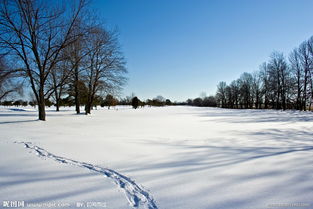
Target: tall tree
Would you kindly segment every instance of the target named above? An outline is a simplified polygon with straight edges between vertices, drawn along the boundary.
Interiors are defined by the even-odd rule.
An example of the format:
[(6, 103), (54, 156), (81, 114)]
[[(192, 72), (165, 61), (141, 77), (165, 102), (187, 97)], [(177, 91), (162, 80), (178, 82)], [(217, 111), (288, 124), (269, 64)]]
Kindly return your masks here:
[(233, 80), (235, 81), (232, 81), (230, 85), (229, 84), (232, 93), (233, 103), (233, 108), (239, 108), (239, 99), (240, 93), (239, 84), (238, 80)]
[(242, 74), (239, 79), (240, 91), (241, 102), (244, 107), (247, 108), (252, 108), (253, 106), (253, 97), (252, 92), (253, 78), (251, 74), (246, 72)]
[(273, 52), (271, 56), (270, 57), (269, 66), (269, 71), (272, 79), (275, 96), (276, 101), (275, 104), (276, 109), (286, 109), (287, 88), (287, 83), (288, 67), (287, 63), (283, 54), (278, 52)]
[(313, 36), (307, 41), (308, 47), (308, 49), (310, 57), (310, 67), (309, 71), (310, 85), (310, 97), (309, 95), (310, 101), (309, 105), (310, 107), (310, 111), (311, 109), (313, 97)]
[(261, 64), (259, 68), (259, 74), (261, 81), (261, 93), (263, 97), (264, 104), (264, 108), (267, 109), (269, 107), (270, 97), (270, 80), (269, 75), (268, 64), (265, 62)]
[(254, 105), (256, 109), (260, 109), (262, 104), (262, 79), (260, 75), (260, 72), (254, 72), (252, 75), (252, 94), (254, 98)]
[(227, 98), (226, 97), (226, 89), (227, 85), (226, 82), (219, 82), (217, 86), (217, 90), (216, 97), (218, 105), (222, 107), (226, 107)]
[(54, 99), (56, 108), (56, 111), (59, 111), (60, 104), (61, 102), (61, 98), (62, 96), (65, 92), (66, 85), (68, 84), (70, 75), (71, 75), (72, 70), (67, 63), (66, 60), (61, 60), (63, 61), (58, 62), (52, 70), (49, 76), (48, 83), (47, 87), (54, 90), (50, 92), (52, 93), (51, 94)]
[(298, 48), (292, 51), (289, 57), (290, 64), (291, 70), (292, 75), (294, 79), (294, 82), (293, 87), (295, 88), (296, 100), (296, 108), (297, 110), (301, 110), (304, 108), (303, 105), (303, 88), (304, 74), (303, 69), (301, 66), (300, 57)]
[(305, 41), (299, 47), (299, 55), (300, 65), (302, 69), (304, 74), (303, 77), (303, 95), (302, 108), (300, 109), (306, 110), (307, 106), (308, 95), (309, 81), (310, 71), (312, 68), (312, 61), (310, 58), (308, 43), (309, 42)]
[(92, 18), (87, 14), (84, 19), (80, 19), (77, 23), (74, 33), (78, 34), (78, 38), (71, 44), (67, 47), (66, 51), (68, 66), (71, 71), (71, 75), (70, 80), (71, 84), (74, 88), (73, 89), (74, 94), (73, 94), (75, 102), (75, 109), (77, 114), (80, 114), (80, 109), (82, 97), (83, 97), (80, 86), (83, 81), (82, 75), (81, 75), (84, 68), (84, 62), (85, 62), (84, 58), (90, 53), (91, 47), (88, 47), (91, 29), (93, 27), (95, 27), (96, 23), (90, 20)]
[(120, 90), (125, 83), (126, 79), (123, 75), (128, 71), (126, 71), (124, 58), (122, 54), (119, 49), (119, 46), (117, 38), (117, 33), (114, 31), (109, 31), (103, 27), (98, 26), (91, 29), (89, 41), (89, 49), (90, 53), (86, 56), (85, 63), (85, 67), (84, 76), (86, 80), (86, 85), (88, 89), (87, 100), (85, 107), (85, 113), (90, 114), (91, 110), (96, 94), (103, 92), (109, 93), (113, 91)]

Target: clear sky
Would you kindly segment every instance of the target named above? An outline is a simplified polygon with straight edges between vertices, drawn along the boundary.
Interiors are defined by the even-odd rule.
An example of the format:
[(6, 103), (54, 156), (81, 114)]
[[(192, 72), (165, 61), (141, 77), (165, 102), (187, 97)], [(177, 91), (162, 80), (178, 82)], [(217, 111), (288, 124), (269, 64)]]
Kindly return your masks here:
[(127, 63), (129, 81), (122, 95), (126, 96), (134, 92), (140, 99), (155, 98), (158, 94), (175, 101), (184, 101), (188, 98), (194, 98), (199, 96), (202, 91), (208, 95), (215, 94), (216, 86), (219, 81), (229, 82), (239, 77), (241, 73), (257, 71), (260, 64), (267, 60), (273, 50), (282, 51), (287, 56), (292, 49), (313, 35), (313, 0), (307, 0), (95, 0), (91, 3), (98, 11), (109, 27), (118, 27), (120, 34), (120, 41)]

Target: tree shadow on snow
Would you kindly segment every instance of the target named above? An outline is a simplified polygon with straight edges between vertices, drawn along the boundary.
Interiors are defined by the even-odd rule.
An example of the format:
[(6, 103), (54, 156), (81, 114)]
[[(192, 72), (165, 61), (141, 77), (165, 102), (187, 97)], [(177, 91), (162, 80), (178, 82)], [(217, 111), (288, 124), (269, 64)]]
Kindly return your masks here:
[(204, 109), (198, 108), (200, 109), (196, 109), (190, 113), (179, 113), (182, 114), (192, 114), (201, 117), (206, 118), (210, 121), (228, 122), (235, 123), (257, 123), (280, 122), (291, 123), (300, 122), (313, 122), (313, 112), (307, 112), (292, 110), (283, 111), (279, 110), (267, 110), (245, 109), (233, 109), (211, 108), (202, 108)]
[[(18, 193), (18, 198), (23, 200), (27, 203), (36, 203), (49, 202), (72, 199), (82, 202), (90, 200), (90, 198), (97, 198), (97, 200), (103, 202), (106, 198), (101, 191), (108, 189), (104, 187), (103, 181), (99, 182), (99, 180), (95, 181), (94, 177), (100, 175), (90, 172), (82, 172), (79, 170), (76, 172), (68, 172), (55, 170), (52, 172), (45, 171), (38, 167), (33, 169), (21, 170), (16, 166), (9, 165), (11, 166), (0, 166), (0, 198), (5, 199), (10, 199), (12, 195), (16, 197), (12, 192), (16, 191), (16, 188), (29, 188), (27, 194), (23, 192)], [(1, 180), (1, 177), (4, 177), (5, 181)], [(76, 204), (70, 208), (75, 208)], [(87, 184), (81, 184), (85, 182)], [(41, 172), (34, 172), (39, 171)], [(44, 192), (37, 192), (42, 191)]]
[(233, 166), (241, 163), (245, 163), (251, 161), (264, 158), (268, 158), (280, 156), (292, 153), (304, 152), (309, 151), (313, 151), (313, 146), (305, 146), (283, 147), (250, 147), (228, 146), (221, 146), (199, 145), (172, 144), (166, 143), (159, 143), (154, 141), (150, 143), (148, 142), (141, 142), (147, 144), (150, 146), (156, 146), (156, 145), (168, 147), (169, 146), (176, 150), (176, 149), (180, 151), (173, 156), (173, 160), (169, 159), (165, 161), (151, 163), (142, 167), (140, 165), (138, 169), (157, 169), (176, 168), (182, 172), (193, 172), (198, 170), (202, 170), (218, 168), (226, 168), (229, 166)]
[[(122, 171), (125, 172), (137, 172), (158, 173), (154, 178), (173, 178), (173, 181), (167, 181), (166, 185), (160, 184), (158, 189), (166, 192), (171, 186), (176, 187), (190, 181), (199, 181), (198, 176), (202, 179), (204, 186), (195, 191), (191, 194), (197, 201), (206, 200), (212, 195), (219, 194), (220, 199), (207, 203), (203, 208), (235, 208), (251, 208), (251, 202), (255, 203), (253, 208), (266, 208), (268, 205), (258, 205), (256, 201), (261, 200), (262, 204), (267, 200), (271, 200), (273, 194), (292, 194), (292, 197), (302, 201), (303, 194), (312, 194), (312, 175), (311, 175), (313, 160), (313, 145), (299, 145), (289, 142), (289, 146), (255, 146), (225, 145), (221, 141), (221, 146), (210, 145), (209, 143), (202, 145), (197, 145), (187, 144), (185, 140), (180, 143), (176, 141), (168, 141), (164, 142), (155, 140), (151, 141), (141, 140), (136, 143), (145, 144), (148, 146), (157, 146), (164, 147), (165, 150), (173, 150), (172, 154), (157, 161), (149, 161), (149, 163), (139, 162)], [(224, 193), (229, 194), (230, 188), (241, 188), (243, 196), (230, 195), (223, 196)], [(270, 137), (281, 139), (288, 136), (289, 133), (278, 132)], [(216, 179), (216, 182), (210, 182), (200, 173), (204, 172), (212, 180)], [(271, 184), (259, 186), (255, 185), (270, 179)], [(246, 187), (247, 184), (257, 186), (250, 191), (251, 187)], [(309, 133), (302, 132), (298, 138)], [(258, 133), (245, 133), (253, 136)], [(265, 166), (264, 169), (260, 169), (259, 166)], [(183, 176), (184, 182), (180, 176)], [(273, 203), (269, 201), (267, 204)]]
[(25, 120), (11, 121), (1, 121), (0, 124), (12, 124), (21, 123), (25, 123), (29, 122), (40, 121), (38, 119), (34, 119), (32, 120)]

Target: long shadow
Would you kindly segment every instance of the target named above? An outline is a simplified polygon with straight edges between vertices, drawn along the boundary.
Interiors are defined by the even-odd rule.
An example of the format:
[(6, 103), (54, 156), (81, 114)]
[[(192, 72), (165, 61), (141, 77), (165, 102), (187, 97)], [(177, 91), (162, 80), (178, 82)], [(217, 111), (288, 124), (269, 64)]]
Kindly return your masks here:
[[(35, 175), (37, 176), (32, 175), (33, 178), (25, 179), (19, 179), (17, 178), (14, 180), (7, 181), (1, 184), (3, 187), (8, 186), (19, 185), (31, 183), (38, 182), (45, 182), (61, 180), (72, 179), (77, 179), (86, 178), (91, 176), (95, 176), (95, 174), (91, 173), (84, 173), (82, 174), (71, 174), (52, 176), (47, 177), (43, 176)], [(1, 176), (5, 176), (3, 177), (9, 176), (6, 174), (1, 174)]]
[(27, 113), (29, 114), (25, 113), (10, 113), (12, 112), (5, 114), (0, 114), (0, 117), (36, 117), (37, 115), (37, 113)]
[[(38, 117), (38, 113), (37, 112), (33, 112), (26, 114), (28, 113), (18, 113), (12, 112), (14, 113), (9, 112), (11, 113), (0, 114), (0, 117), (4, 117), (2, 118), (9, 117), (7, 118), (16, 117), (32, 117), (36, 118)], [(62, 114), (57, 112), (53, 112), (55, 113), (49, 114), (51, 113), (47, 114), (47, 117), (58, 117), (62, 116), (62, 117), (66, 116), (70, 116), (73, 114)], [(72, 115), (78, 115), (76, 114), (72, 113), (74, 114)], [(86, 114), (84, 113), (83, 113), (81, 114)]]
[(236, 123), (258, 123), (279, 122), (291, 123), (298, 122), (313, 122), (313, 112), (307, 112), (292, 110), (285, 111), (277, 110), (267, 110), (245, 109), (233, 109), (211, 108), (198, 108), (200, 109), (195, 109), (190, 113), (179, 113), (182, 114), (192, 114), (196, 116), (207, 118), (211, 121), (213, 120), (216, 121)]
[[(311, 185), (312, 175), (308, 172), (313, 169), (307, 167), (313, 163), (311, 158), (313, 151), (313, 145), (305, 146), (279, 146), (273, 147), (269, 146), (253, 146), (245, 147), (233, 145), (226, 146), (200, 145), (192, 145), (184, 144), (183, 139), (181, 144), (169, 141), (163, 142), (142, 140), (137, 143), (147, 143), (147, 146), (163, 146), (167, 150), (174, 150), (173, 154), (163, 161), (144, 163), (139, 163), (122, 172), (142, 172), (146, 170), (152, 173), (156, 170), (159, 175), (153, 178), (160, 176), (170, 176), (174, 179), (174, 183), (170, 182), (165, 185), (160, 185), (159, 188), (165, 190), (171, 186), (176, 187), (179, 183), (184, 184), (184, 181), (179, 180), (184, 175), (186, 181), (193, 181), (194, 177), (196, 182), (202, 181), (204, 185), (211, 184), (201, 191), (200, 189), (192, 193), (196, 198), (203, 197), (204, 199), (213, 194), (219, 193), (223, 198), (208, 204), (205, 208), (252, 208), (250, 203), (260, 199), (262, 203), (267, 200), (278, 194), (277, 197), (281, 194), (287, 194), (291, 191), (295, 191), (294, 198), (303, 199), (303, 194), (312, 194), (312, 189)], [(241, 196), (231, 195), (231, 197), (224, 195), (233, 188), (249, 189), (245, 192), (241, 190), (242, 194), (247, 194), (247, 196)], [(259, 186), (258, 182), (271, 182), (270, 184)], [(199, 173), (199, 179), (197, 172), (203, 172), (210, 177), (203, 177), (203, 173)], [(206, 179), (212, 179), (217, 181), (212, 184)], [(259, 165), (267, 167), (264, 169), (256, 169)], [(289, 158), (289, 156), (295, 156), (294, 153), (299, 153), (296, 158)], [(283, 166), (274, 167), (278, 163)], [(227, 172), (232, 169), (236, 172)], [(241, 167), (244, 172), (239, 172)], [(289, 167), (296, 165), (300, 167)], [(256, 187), (246, 187), (251, 185)], [(253, 207), (257, 209), (263, 207)], [(213, 176), (209, 176), (212, 172)], [(263, 161), (266, 164), (262, 165)]]
[(159, 162), (151, 163), (147, 165), (139, 166), (141, 168), (129, 169), (125, 171), (149, 170), (160, 169), (176, 168), (182, 172), (193, 172), (197, 170), (202, 170), (232, 166), (238, 164), (247, 162), (259, 159), (268, 158), (292, 153), (309, 151), (313, 151), (313, 146), (268, 147), (247, 147), (225, 146), (196, 145), (172, 144), (166, 143), (150, 142), (138, 142), (141, 143), (152, 143), (148, 146), (171, 146), (175, 149), (183, 150), (174, 156), (175, 160), (168, 160), (165, 162)]
[[(81, 189), (64, 192), (59, 192), (52, 195), (52, 194), (44, 196), (38, 197), (31, 199), (27, 200), (27, 202), (34, 203), (48, 202), (53, 201), (65, 199), (69, 198), (80, 197), (83, 195), (91, 194), (97, 191), (100, 191), (104, 189), (100, 187), (96, 188), (94, 186), (90, 186), (90, 187), (85, 189)], [(81, 199), (78, 199), (78, 201), (81, 201)], [(71, 208), (74, 208), (75, 206), (74, 207), (72, 206)]]
[(34, 119), (30, 120), (26, 120), (12, 121), (6, 121), (0, 122), (0, 124), (12, 124), (21, 123), (25, 123), (29, 122), (40, 121), (37, 119)]
[(26, 112), (26, 110), (22, 109), (15, 108), (11, 108), (8, 110), (21, 112)]
[(313, 143), (313, 131), (307, 128), (307, 129), (302, 128), (301, 130), (297, 129), (284, 129), (282, 130), (278, 129), (273, 128), (264, 130), (260, 131), (246, 132), (240, 131), (234, 133), (240, 136), (243, 135), (248, 135), (252, 137), (253, 138), (266, 141), (269, 140), (273, 140), (277, 142), (283, 142), (289, 144), (289, 146), (293, 146), (306, 145), (309, 143)]
[[(18, 188), (22, 186), (27, 184), (31, 185), (35, 183), (38, 184), (40, 181), (41, 185), (39, 189), (43, 189), (45, 188), (44, 184), (50, 184), (52, 182), (56, 182), (56, 185), (58, 185), (58, 181), (71, 181), (75, 182), (78, 180), (82, 182), (88, 182), (90, 179), (90, 177), (96, 176), (95, 174), (86, 172), (82, 173), (72, 173), (68, 174), (64, 172), (54, 171), (54, 174), (52, 175), (48, 172), (42, 171), (41, 173), (37, 173), (30, 170), (19, 175), (14, 176), (14, 178), (10, 178), (11, 180), (5, 182), (1, 182), (0, 193), (2, 189), (8, 189), (12, 187)], [(88, 196), (88, 194), (92, 194), (97, 191), (100, 191), (106, 189), (101, 186), (96, 186), (92, 185), (94, 186), (90, 186), (82, 188), (75, 186), (76, 189), (68, 188), (64, 188), (62, 192), (56, 190), (55, 193), (53, 190), (47, 194), (43, 193), (35, 197), (25, 196), (25, 202), (35, 203), (46, 202), (78, 197)], [(15, 167), (10, 167), (9, 170), (2, 170), (1, 175), (6, 177), (7, 176), (11, 176), (10, 173), (18, 174), (20, 171)], [(55, 187), (48, 185), (48, 189), (50, 187), (55, 189)]]

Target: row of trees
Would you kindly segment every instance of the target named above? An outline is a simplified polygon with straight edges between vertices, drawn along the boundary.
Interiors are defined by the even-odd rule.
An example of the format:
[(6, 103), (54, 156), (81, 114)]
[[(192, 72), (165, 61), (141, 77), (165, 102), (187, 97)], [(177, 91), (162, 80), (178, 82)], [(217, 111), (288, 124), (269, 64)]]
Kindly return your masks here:
[(107, 106), (109, 109), (111, 106), (120, 105), (132, 105), (136, 110), (138, 107), (151, 106), (160, 106), (171, 105), (175, 105), (175, 103), (173, 103), (168, 99), (163, 98), (165, 97), (159, 96), (158, 96), (153, 99), (148, 99), (144, 101), (141, 101), (138, 97), (134, 95), (128, 96), (126, 98), (120, 99), (116, 98), (109, 94), (103, 99), (100, 97), (95, 105), (101, 105), (102, 107)]
[[(110, 94), (108, 94), (104, 97), (98, 96), (95, 97), (93, 104), (94, 107), (100, 106), (103, 107), (108, 107), (108, 109), (117, 105), (132, 105), (135, 109), (139, 107), (148, 106), (158, 106), (173, 105), (177, 105), (177, 103), (172, 103), (169, 99), (165, 99), (161, 96), (159, 96), (153, 99), (147, 99), (146, 101), (142, 101), (137, 97), (133, 95), (125, 98), (119, 99)], [(31, 101), (17, 100), (5, 100), (1, 102), (0, 101), (0, 105), (7, 106), (24, 106), (24, 107), (29, 105), (34, 107), (38, 105), (38, 104), (35, 99)], [(72, 97), (68, 95), (68, 96), (63, 98), (59, 101), (58, 106), (67, 106), (68, 107), (75, 106), (75, 101)], [(82, 97), (80, 97), (81, 101), (80, 102), (81, 105), (86, 105), (87, 99), (86, 94), (87, 96), (86, 92), (81, 95), (85, 95)], [(57, 106), (55, 102), (48, 100), (45, 101), (46, 106)]]
[(217, 105), (226, 108), (265, 108), (284, 109), (282, 110), (291, 109), (304, 110), (311, 109), (313, 94), (313, 36), (310, 39), (302, 43), (290, 53), (288, 60), (281, 52), (273, 52), (267, 62), (265, 62), (261, 65), (259, 70), (253, 73), (243, 73), (238, 79), (233, 81), (228, 85), (224, 82), (220, 82), (217, 87), (216, 97)]
[(156, 98), (152, 99), (148, 99), (145, 101), (141, 101), (138, 97), (134, 96), (131, 101), (131, 106), (132, 104), (133, 108), (138, 109), (136, 108), (140, 106), (142, 107), (147, 105), (150, 106), (158, 106), (158, 107), (167, 105), (168, 106), (172, 105), (176, 105), (176, 103), (170, 102), (172, 101), (161, 96), (157, 96)]
[(126, 82), (125, 73), (126, 73), (125, 60), (120, 50), (116, 31), (107, 29), (103, 24), (99, 22), (97, 16), (88, 12), (88, 5), (85, 0), (69, 1), (56, 1), (52, 2), (36, 0), (29, 1), (19, 0), (1, 0), (0, 7), (0, 43), (1, 63), (10, 63), (10, 67), (4, 64), (0, 64), (0, 96), (4, 97), (16, 89), (9, 88), (17, 85), (8, 85), (14, 81), (20, 83), (28, 83), (38, 107), (39, 119), (46, 120), (45, 105), (50, 98), (55, 102), (57, 112), (61, 103), (73, 101), (79, 114), (82, 102), (85, 106), (85, 113), (89, 114), (98, 97), (109, 92), (118, 92)]

